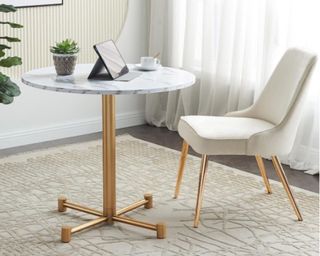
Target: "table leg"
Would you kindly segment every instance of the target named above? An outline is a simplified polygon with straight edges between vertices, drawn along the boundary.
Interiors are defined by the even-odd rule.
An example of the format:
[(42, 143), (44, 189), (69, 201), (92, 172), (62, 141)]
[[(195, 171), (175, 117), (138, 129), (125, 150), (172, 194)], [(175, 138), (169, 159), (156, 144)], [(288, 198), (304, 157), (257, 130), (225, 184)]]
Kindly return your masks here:
[(116, 208), (116, 147), (115, 124), (115, 96), (111, 95), (103, 95), (102, 100), (103, 144), (103, 211), (96, 210), (88, 207), (66, 201), (68, 200), (64, 197), (60, 197), (58, 200), (58, 212), (65, 212), (69, 208), (100, 217), (79, 226), (73, 228), (69, 226), (63, 226), (61, 232), (61, 242), (70, 242), (72, 234), (94, 226), (98, 224), (105, 223), (111, 224), (115, 221), (134, 226), (156, 231), (158, 239), (164, 239), (166, 236), (166, 225), (163, 223), (151, 224), (123, 216), (126, 213), (136, 209), (139, 207), (144, 206), (144, 208), (149, 209), (153, 207), (153, 200), (151, 194), (145, 194), (143, 199), (124, 208), (117, 211)]

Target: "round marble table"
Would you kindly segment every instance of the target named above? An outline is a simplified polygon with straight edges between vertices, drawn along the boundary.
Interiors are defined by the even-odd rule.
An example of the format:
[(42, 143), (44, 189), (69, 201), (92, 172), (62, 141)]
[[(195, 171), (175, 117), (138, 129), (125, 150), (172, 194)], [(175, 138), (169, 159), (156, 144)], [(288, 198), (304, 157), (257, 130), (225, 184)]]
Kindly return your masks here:
[[(58, 210), (63, 213), (68, 208), (98, 216), (98, 218), (76, 227), (62, 226), (61, 239), (64, 242), (69, 242), (72, 234), (103, 222), (111, 224), (116, 221), (148, 229), (153, 230), (157, 232), (157, 238), (165, 238), (166, 234), (166, 227), (164, 223), (152, 224), (140, 221), (123, 216), (123, 214), (142, 206), (148, 209), (151, 208), (153, 203), (151, 194), (145, 194), (143, 199), (129, 206), (119, 210), (116, 209), (116, 156), (115, 151), (116, 147), (115, 138), (115, 95), (136, 94), (146, 94), (173, 91), (192, 86), (195, 82), (195, 76), (191, 73), (178, 69), (163, 67), (156, 71), (141, 72), (142, 75), (128, 82), (99, 80), (88, 80), (87, 78), (94, 64), (80, 64), (76, 66), (74, 74), (69, 76), (57, 76), (54, 67), (50, 67), (33, 70), (22, 75), (22, 82), (30, 86), (42, 89), (67, 93), (90, 94), (102, 94), (103, 156), (103, 211), (97, 210), (70, 202), (64, 197), (59, 197), (58, 202)], [(131, 71), (135, 69), (133, 65), (128, 65)]]
[[(183, 70), (165, 67), (160, 68), (158, 71), (152, 71), (142, 72), (142, 75), (128, 82), (114, 81), (92, 80), (87, 79), (89, 73), (93, 66), (92, 64), (80, 64), (76, 66), (74, 74), (70, 76), (57, 76), (54, 67), (50, 67), (33, 70), (24, 74), (22, 77), (22, 82), (33, 87), (48, 90), (71, 93), (88, 94), (116, 95), (119, 94), (146, 94), (171, 91), (181, 89), (193, 85), (195, 81), (195, 77), (193, 74)], [(140, 72), (134, 68), (134, 65), (129, 65), (130, 70), (136, 72)]]

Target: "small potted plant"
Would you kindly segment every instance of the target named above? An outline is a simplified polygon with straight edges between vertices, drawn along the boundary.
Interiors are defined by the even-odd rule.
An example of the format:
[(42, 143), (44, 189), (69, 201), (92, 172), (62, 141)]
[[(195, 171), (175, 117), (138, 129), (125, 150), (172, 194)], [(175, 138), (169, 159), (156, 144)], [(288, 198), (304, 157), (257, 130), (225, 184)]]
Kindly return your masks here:
[(56, 45), (51, 47), (50, 50), (53, 54), (53, 58), (56, 71), (58, 75), (71, 75), (73, 72), (76, 64), (77, 56), (78, 51), (79, 53), (79, 48), (76, 42), (70, 39), (67, 39), (60, 42), (56, 43)]

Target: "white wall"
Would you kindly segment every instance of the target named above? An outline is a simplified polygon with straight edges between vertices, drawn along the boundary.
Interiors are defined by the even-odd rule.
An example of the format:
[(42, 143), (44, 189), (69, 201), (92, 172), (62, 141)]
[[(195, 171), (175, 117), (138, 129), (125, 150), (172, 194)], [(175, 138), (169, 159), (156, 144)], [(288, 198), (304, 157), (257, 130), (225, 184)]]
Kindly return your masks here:
[[(0, 149), (35, 143), (45, 141), (85, 134), (101, 131), (101, 97), (93, 95), (76, 95), (45, 91), (21, 85), (22, 95), (16, 98), (14, 103), (10, 105), (0, 105)], [(127, 62), (132, 63), (137, 62), (140, 56), (147, 54), (147, 0), (129, 0), (129, 8), (126, 22), (117, 42), (119, 48)], [(145, 97), (142, 95), (132, 95), (128, 96), (117, 96), (116, 102), (117, 110), (117, 128), (132, 126), (144, 123), (144, 113)]]
[[(140, 56), (144, 56), (147, 55), (148, 49), (148, 31), (149, 27), (148, 16), (148, 0), (129, 0), (129, 6), (127, 19), (125, 25), (117, 42), (117, 46), (118, 46), (123, 56), (128, 63), (136, 63), (140, 61)], [(130, 96), (117, 96), (117, 111), (120, 113), (127, 113), (134, 112), (143, 113), (143, 121), (144, 119), (145, 95), (132, 95)]]

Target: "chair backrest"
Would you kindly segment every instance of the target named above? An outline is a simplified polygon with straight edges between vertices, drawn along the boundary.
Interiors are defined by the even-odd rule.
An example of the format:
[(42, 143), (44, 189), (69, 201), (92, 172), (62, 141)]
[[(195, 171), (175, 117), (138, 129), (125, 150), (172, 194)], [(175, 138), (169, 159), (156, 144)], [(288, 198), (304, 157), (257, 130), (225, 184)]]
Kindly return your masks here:
[(250, 107), (251, 116), (262, 119), (277, 125), (286, 117), (290, 110), (301, 95), (302, 90), (311, 71), (316, 61), (316, 56), (301, 50), (293, 48), (286, 51), (286, 52), (278, 64), (257, 101)]

